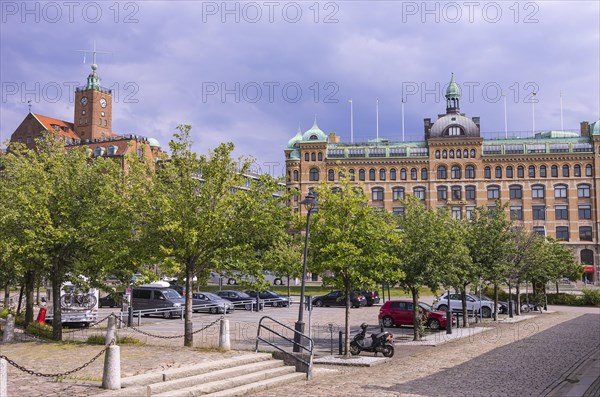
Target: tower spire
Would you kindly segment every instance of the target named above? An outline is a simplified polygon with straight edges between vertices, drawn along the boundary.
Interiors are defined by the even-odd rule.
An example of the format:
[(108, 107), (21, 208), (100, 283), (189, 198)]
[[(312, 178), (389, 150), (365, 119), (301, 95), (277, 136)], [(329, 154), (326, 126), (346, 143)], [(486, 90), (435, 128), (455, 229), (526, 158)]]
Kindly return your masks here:
[(448, 85), (445, 96), (447, 101), (447, 113), (459, 113), (459, 100), (461, 95), (459, 87), (454, 78), (454, 73), (451, 74), (451, 79)]
[(96, 42), (94, 41), (92, 50), (77, 50), (78, 52), (82, 52), (84, 56), (84, 64), (85, 62), (87, 53), (92, 53), (92, 63), (91, 67), (92, 71), (88, 76), (87, 80), (86, 89), (99, 89), (101, 86), (101, 82), (100, 78), (96, 72), (97, 69), (96, 56), (98, 53), (111, 54), (111, 52), (102, 51), (98, 51), (96, 47)]

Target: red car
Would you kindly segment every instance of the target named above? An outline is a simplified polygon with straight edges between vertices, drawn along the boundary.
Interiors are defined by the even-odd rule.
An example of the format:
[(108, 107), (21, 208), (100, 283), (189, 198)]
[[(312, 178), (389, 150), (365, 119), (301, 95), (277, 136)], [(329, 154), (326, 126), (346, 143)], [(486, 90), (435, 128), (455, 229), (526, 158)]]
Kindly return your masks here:
[[(381, 308), (378, 317), (385, 327), (399, 326), (404, 325), (413, 325), (413, 304), (412, 300), (391, 300), (386, 302)], [(446, 327), (446, 313), (444, 312), (434, 310), (431, 306), (423, 302), (419, 302), (420, 310), (427, 325), (430, 329), (435, 330)], [(455, 321), (453, 317), (453, 324)]]

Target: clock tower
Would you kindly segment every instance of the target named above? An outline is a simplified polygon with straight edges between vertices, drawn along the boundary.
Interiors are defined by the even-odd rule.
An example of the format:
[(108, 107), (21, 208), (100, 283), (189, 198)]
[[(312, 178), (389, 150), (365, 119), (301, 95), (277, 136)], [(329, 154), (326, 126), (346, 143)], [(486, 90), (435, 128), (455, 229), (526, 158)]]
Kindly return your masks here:
[(112, 93), (110, 89), (102, 87), (100, 78), (96, 72), (97, 66), (95, 63), (91, 65), (92, 71), (88, 76), (86, 86), (76, 87), (75, 94), (74, 119), (74, 132), (81, 137), (82, 142), (92, 142), (97, 141), (102, 138), (109, 138), (112, 134)]

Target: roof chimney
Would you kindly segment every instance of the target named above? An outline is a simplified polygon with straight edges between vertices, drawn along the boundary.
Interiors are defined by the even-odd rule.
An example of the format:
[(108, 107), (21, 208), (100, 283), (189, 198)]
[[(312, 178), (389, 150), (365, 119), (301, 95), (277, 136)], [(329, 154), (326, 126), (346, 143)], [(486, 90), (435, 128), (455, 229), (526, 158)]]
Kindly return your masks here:
[(589, 137), (590, 135), (590, 127), (589, 122), (585, 121), (582, 121), (580, 124), (580, 135), (583, 137)]

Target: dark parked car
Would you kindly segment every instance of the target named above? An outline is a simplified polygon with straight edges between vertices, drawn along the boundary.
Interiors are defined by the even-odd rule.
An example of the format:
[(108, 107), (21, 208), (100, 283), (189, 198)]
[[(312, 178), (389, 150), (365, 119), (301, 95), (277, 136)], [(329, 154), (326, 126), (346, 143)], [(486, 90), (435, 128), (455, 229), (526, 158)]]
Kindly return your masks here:
[[(265, 301), (265, 306), (282, 307), (287, 307), (291, 305), (291, 298), (282, 296), (272, 291), (266, 290), (262, 291), (258, 294), (260, 299)], [(253, 298), (256, 298), (257, 294), (257, 291), (246, 291), (247, 294)]]
[[(196, 312), (206, 312), (214, 314), (220, 313), (224, 313), (225, 311), (230, 312), (234, 310), (234, 304), (230, 301), (219, 296), (213, 293), (205, 292), (194, 292), (192, 295), (192, 305), (194, 306), (193, 311)], [(195, 307), (199, 305), (206, 305), (206, 307)]]
[[(325, 295), (321, 296), (314, 297), (312, 302), (314, 306), (320, 307), (323, 306), (346, 306), (346, 298), (344, 292), (340, 291), (333, 291)], [(358, 308), (367, 305), (367, 301), (364, 296), (356, 292), (351, 292), (350, 298), (352, 307)]]
[(178, 285), (177, 281), (169, 281), (169, 288), (173, 289), (179, 293), (180, 295), (185, 296), (185, 288), (179, 284)]
[[(252, 310), (256, 309), (256, 298), (253, 298), (244, 292), (236, 290), (224, 290), (216, 292), (217, 295), (234, 303), (235, 307), (241, 307), (247, 310)], [(264, 309), (264, 302), (260, 301), (260, 310)]]
[(355, 291), (358, 293), (362, 295), (366, 298), (367, 304), (369, 307), (379, 303), (380, 301), (379, 294), (378, 296), (378, 291), (368, 291), (362, 290), (360, 291)]
[(99, 306), (100, 308), (105, 307), (112, 307), (110, 308), (122, 306), (121, 305), (122, 303), (124, 298), (123, 297), (123, 293), (119, 293), (118, 302), (113, 295), (114, 294), (109, 294), (99, 299)]
[[(378, 317), (384, 326), (387, 327), (407, 325), (412, 326), (414, 317), (413, 302), (410, 300), (392, 300), (386, 302), (381, 308)], [(428, 304), (420, 302), (419, 307), (423, 322), (432, 330), (436, 330), (446, 327), (446, 312), (436, 311)], [(453, 324), (457, 321), (452, 317)]]

